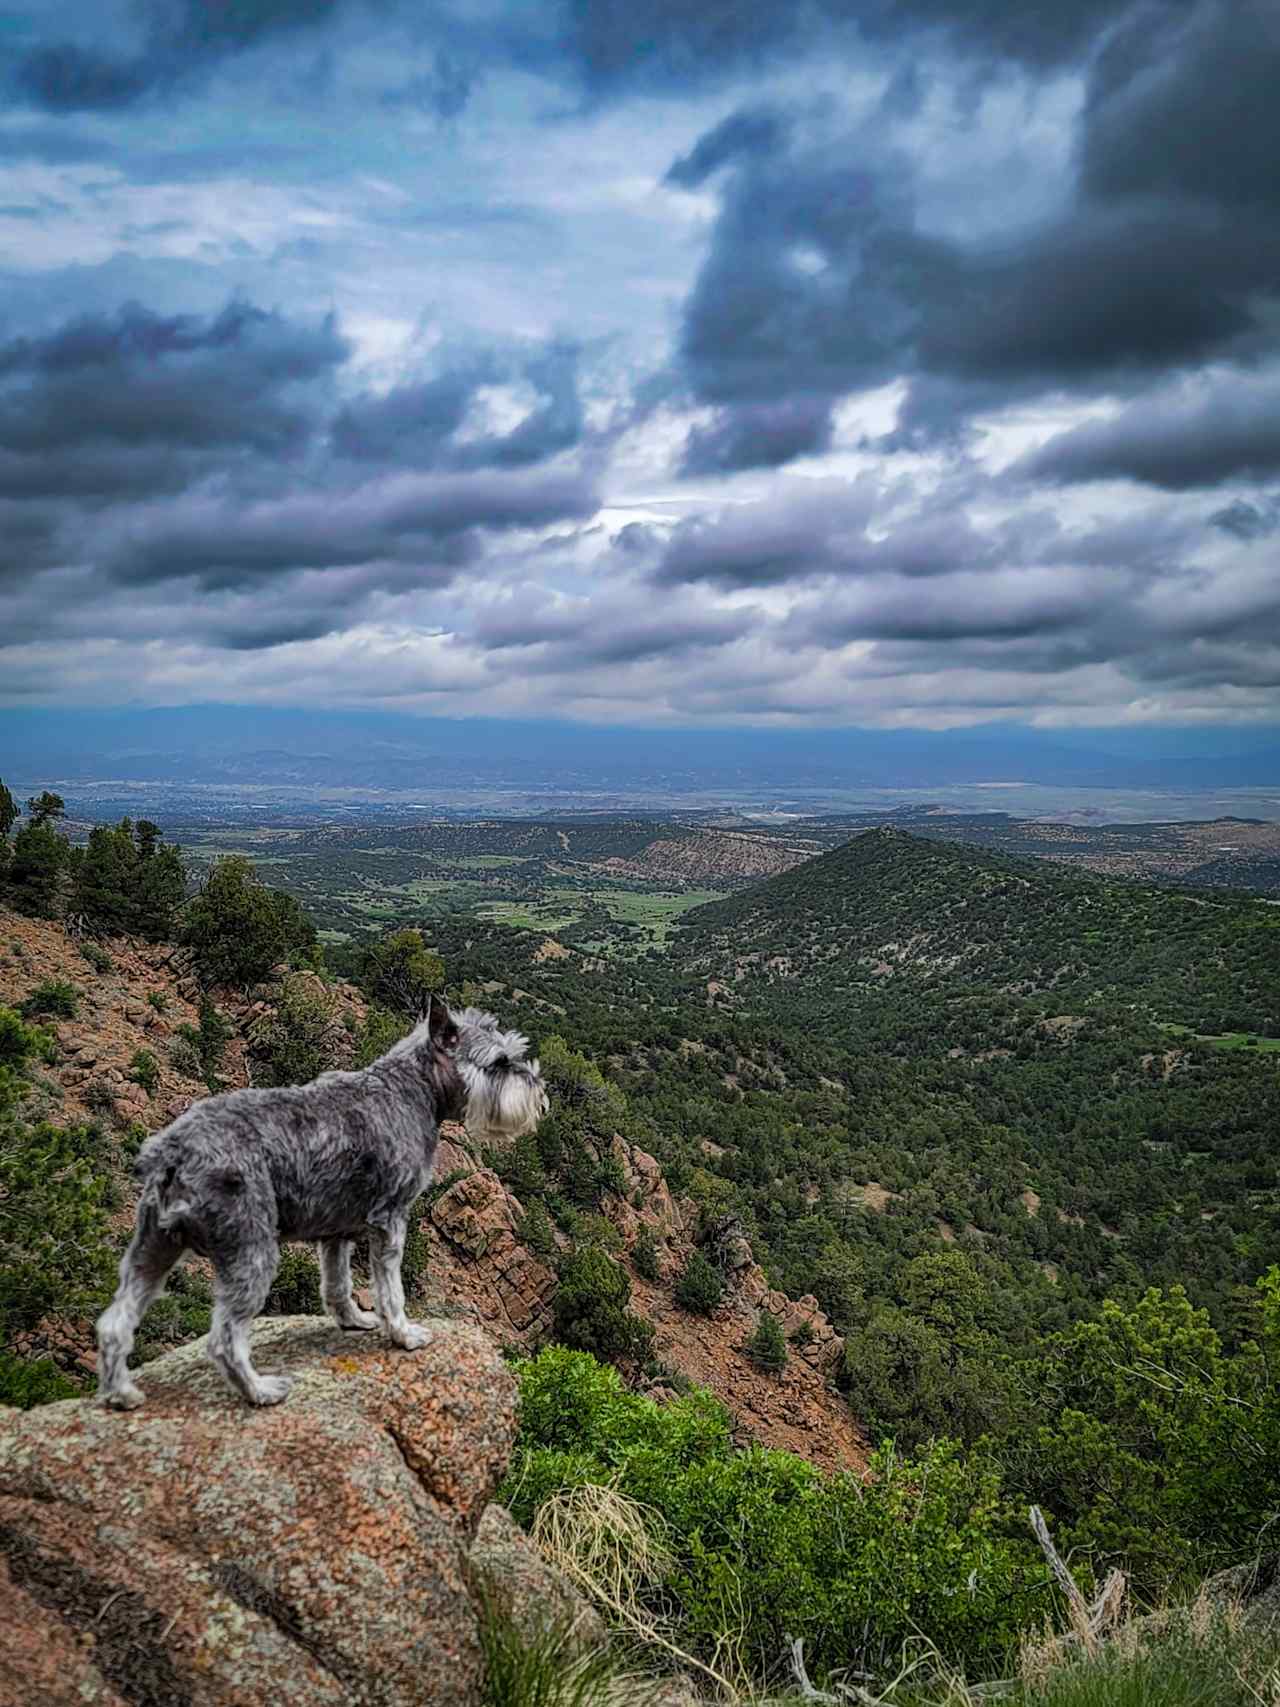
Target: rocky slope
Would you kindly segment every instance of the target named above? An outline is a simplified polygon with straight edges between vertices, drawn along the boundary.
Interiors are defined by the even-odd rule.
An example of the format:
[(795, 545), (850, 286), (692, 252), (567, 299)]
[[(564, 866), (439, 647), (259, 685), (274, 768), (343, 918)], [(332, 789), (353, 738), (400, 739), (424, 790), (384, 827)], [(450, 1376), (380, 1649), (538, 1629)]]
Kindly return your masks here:
[[(720, 1258), (729, 1278), (724, 1300), (710, 1318), (691, 1315), (674, 1302), (674, 1284), (692, 1249), (699, 1211), (692, 1201), (673, 1198), (655, 1158), (607, 1134), (599, 1141), (620, 1163), (625, 1188), (604, 1200), (603, 1210), (621, 1235), (620, 1258), (632, 1273), (634, 1310), (655, 1325), (654, 1357), (671, 1371), (716, 1393), (732, 1412), (743, 1436), (799, 1453), (827, 1468), (862, 1468), (866, 1456), (861, 1435), (831, 1381), (844, 1347), (811, 1296), (793, 1301), (770, 1288), (746, 1241), (726, 1228)], [(43, 980), (69, 981), (80, 992), (77, 1018), (48, 1022), (56, 1037), (56, 1060), (40, 1069), (32, 1112), (62, 1122), (97, 1119), (116, 1132), (157, 1130), (208, 1090), (189, 1065), (180, 1027), (197, 1025), (200, 991), (181, 950), (118, 938), (102, 944), (112, 965), (99, 972), (59, 925), (0, 911), (0, 1003), (18, 1005)], [(524, 1208), (470, 1145), (462, 1127), (446, 1126), (436, 1168), (437, 1190), (425, 1200), (424, 1224), (429, 1244), (425, 1296), (434, 1308), (468, 1316), (504, 1345), (531, 1350), (549, 1334), (556, 1283), (554, 1269), (519, 1238)], [(278, 987), (265, 986), (248, 993), (214, 992), (219, 1011), (230, 1030), (218, 1074), (228, 1087), (249, 1084), (253, 1038), (270, 1025)], [(89, 1323), (50, 1320), (18, 1348), (28, 1355), (50, 1354), (67, 1373), (85, 1378), (93, 1367)], [(807, 1323), (807, 1343), (791, 1346), (786, 1368), (777, 1376), (758, 1371), (740, 1349), (765, 1309), (778, 1318), (788, 1338)], [(331, 996), (335, 1014), (333, 1056), (340, 1065), (365, 1011), (357, 991), (340, 984)], [(650, 1283), (633, 1270), (632, 1254), (639, 1231), (647, 1225), (658, 1243), (660, 1280)], [(122, 1234), (131, 1220), (130, 1146), (121, 1143), (114, 1154), (120, 1185), (119, 1225)], [(158, 1064), (158, 1081), (150, 1091), (129, 1076), (137, 1050), (150, 1050)]]
[(294, 1374), (296, 1384), (284, 1405), (256, 1412), (236, 1400), (194, 1344), (154, 1361), (144, 1371), (145, 1408), (125, 1416), (80, 1400), (0, 1417), (0, 1697), (30, 1707), (76, 1702), (256, 1707), (268, 1702), (355, 1707), (475, 1707), (482, 1692), (476, 1590), (481, 1573), (518, 1619), (540, 1604), (559, 1611), (569, 1591), (491, 1499), (506, 1468), (516, 1431), (516, 1386), (489, 1337), (470, 1326), (434, 1320), (426, 1348), (408, 1355), (308, 1317), (259, 1322), (253, 1335), (258, 1360)]

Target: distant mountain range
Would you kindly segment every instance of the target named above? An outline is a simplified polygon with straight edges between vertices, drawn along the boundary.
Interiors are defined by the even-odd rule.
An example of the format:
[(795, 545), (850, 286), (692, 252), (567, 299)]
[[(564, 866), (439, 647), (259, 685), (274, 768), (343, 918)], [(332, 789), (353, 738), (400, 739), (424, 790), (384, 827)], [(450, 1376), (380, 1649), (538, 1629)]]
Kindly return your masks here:
[(946, 784), (1027, 783), (1084, 787), (1220, 789), (1280, 785), (1280, 729), (1153, 729), (1055, 732), (1002, 724), (951, 732), (865, 729), (811, 730), (605, 728), (567, 723), (432, 719), (395, 715), (208, 706), (168, 709), (81, 711), (0, 709), (0, 774), (27, 783), (126, 781), (166, 784), (438, 791), (469, 784), (555, 791), (594, 789), (660, 790), (665, 794), (717, 788), (912, 788)]

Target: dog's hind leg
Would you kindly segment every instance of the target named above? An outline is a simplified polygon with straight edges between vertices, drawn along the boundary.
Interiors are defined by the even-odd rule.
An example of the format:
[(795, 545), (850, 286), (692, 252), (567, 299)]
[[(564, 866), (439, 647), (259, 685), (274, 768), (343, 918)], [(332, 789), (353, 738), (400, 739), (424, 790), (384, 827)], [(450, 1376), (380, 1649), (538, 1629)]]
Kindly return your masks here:
[(342, 1329), (369, 1330), (378, 1327), (378, 1316), (360, 1308), (353, 1297), (351, 1269), (352, 1241), (334, 1238), (321, 1240), (318, 1247), (322, 1284), (322, 1299), (327, 1312)]
[(166, 1278), (186, 1248), (181, 1236), (160, 1229), (153, 1215), (143, 1212), (138, 1227), (119, 1265), (119, 1285), (111, 1304), (97, 1321), (99, 1402), (113, 1409), (134, 1409), (142, 1404), (145, 1396), (129, 1376), (128, 1361), (138, 1325), (150, 1304), (163, 1292)]
[(283, 1374), (263, 1374), (254, 1369), (249, 1354), (248, 1330), (264, 1305), (278, 1264), (279, 1248), (274, 1236), (267, 1240), (256, 1238), (231, 1252), (214, 1254), (215, 1298), (207, 1355), (224, 1376), (249, 1403), (263, 1407), (281, 1402), (290, 1390), (293, 1378)]
[(407, 1350), (419, 1350), (428, 1343), (430, 1335), (427, 1329), (408, 1320), (405, 1314), (401, 1264), (407, 1228), (405, 1219), (396, 1217), (379, 1226), (370, 1225), (370, 1247), (371, 1269), (377, 1314), (383, 1330), (395, 1345)]

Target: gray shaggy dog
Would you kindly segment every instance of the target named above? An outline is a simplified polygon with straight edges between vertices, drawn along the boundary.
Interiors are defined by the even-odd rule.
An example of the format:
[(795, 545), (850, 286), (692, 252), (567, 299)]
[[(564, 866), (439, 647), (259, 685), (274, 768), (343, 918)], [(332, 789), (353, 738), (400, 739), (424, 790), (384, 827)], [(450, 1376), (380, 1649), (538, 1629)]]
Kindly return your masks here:
[[(472, 1134), (485, 1139), (512, 1138), (532, 1129), (548, 1109), (547, 1093), (523, 1034), (501, 1030), (494, 1016), (469, 1007), (457, 1015), (435, 1000), (421, 1024), (380, 1059), (361, 1071), (325, 1073), (306, 1086), (232, 1091), (201, 1100), (144, 1145), (136, 1165), (142, 1188), (134, 1237), (121, 1262), (119, 1290), (97, 1324), (99, 1399), (108, 1406), (130, 1410), (144, 1401), (126, 1366), (139, 1322), (187, 1249), (210, 1259), (216, 1293), (207, 1354), (236, 1390), (252, 1405), (272, 1405), (286, 1398), (291, 1378), (256, 1371), (249, 1358), (248, 1329), (266, 1300), (278, 1264), (280, 1239), (318, 1242), (324, 1308), (343, 1329), (381, 1329), (394, 1344), (410, 1352), (426, 1344), (426, 1330), (406, 1319), (400, 1267), (410, 1210), (432, 1177), (440, 1119), (464, 1117)], [(352, 1294), (351, 1253), (355, 1238), (368, 1237), (376, 1314), (359, 1309)]]

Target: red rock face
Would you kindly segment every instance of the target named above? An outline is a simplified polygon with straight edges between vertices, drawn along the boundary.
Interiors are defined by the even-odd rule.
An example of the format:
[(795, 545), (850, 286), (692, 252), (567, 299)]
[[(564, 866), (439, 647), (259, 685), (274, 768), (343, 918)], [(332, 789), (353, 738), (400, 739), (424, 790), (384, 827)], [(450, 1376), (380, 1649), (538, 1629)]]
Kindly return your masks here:
[[(634, 1311), (655, 1326), (654, 1356), (687, 1379), (714, 1392), (734, 1415), (741, 1437), (797, 1453), (827, 1469), (865, 1469), (866, 1441), (832, 1382), (844, 1345), (811, 1295), (795, 1301), (770, 1287), (747, 1241), (739, 1236), (722, 1256), (729, 1273), (724, 1300), (711, 1318), (691, 1315), (674, 1302), (674, 1285), (692, 1250), (700, 1212), (692, 1201), (673, 1199), (657, 1160), (616, 1135), (602, 1147), (621, 1165), (623, 1192), (606, 1196), (602, 1210), (622, 1237), (620, 1257), (631, 1273)], [(533, 1351), (550, 1332), (556, 1280), (551, 1268), (519, 1242), (523, 1206), (470, 1152), (461, 1128), (445, 1127), (436, 1177), (470, 1170), (430, 1205), (429, 1291), (433, 1300), (463, 1307), (503, 1343)], [(763, 1310), (776, 1316), (788, 1341), (800, 1330), (803, 1343), (789, 1345), (786, 1368), (776, 1375), (757, 1370), (742, 1350)], [(632, 1252), (642, 1228), (656, 1238), (660, 1281), (651, 1284), (633, 1271)]]
[(144, 1367), (145, 1408), (124, 1417), (80, 1400), (0, 1418), (0, 1697), (5, 1703), (161, 1702), (196, 1707), (376, 1703), (378, 1707), (477, 1707), (482, 1672), (467, 1556), (483, 1512), (507, 1463), (515, 1435), (515, 1385), (489, 1337), (464, 1323), (434, 1322), (428, 1347), (414, 1355), (390, 1350), (374, 1335), (350, 1335), (306, 1317), (259, 1322), (254, 1337), (257, 1361), (295, 1374), (296, 1385), (283, 1406), (255, 1412), (238, 1401), (193, 1346)]

